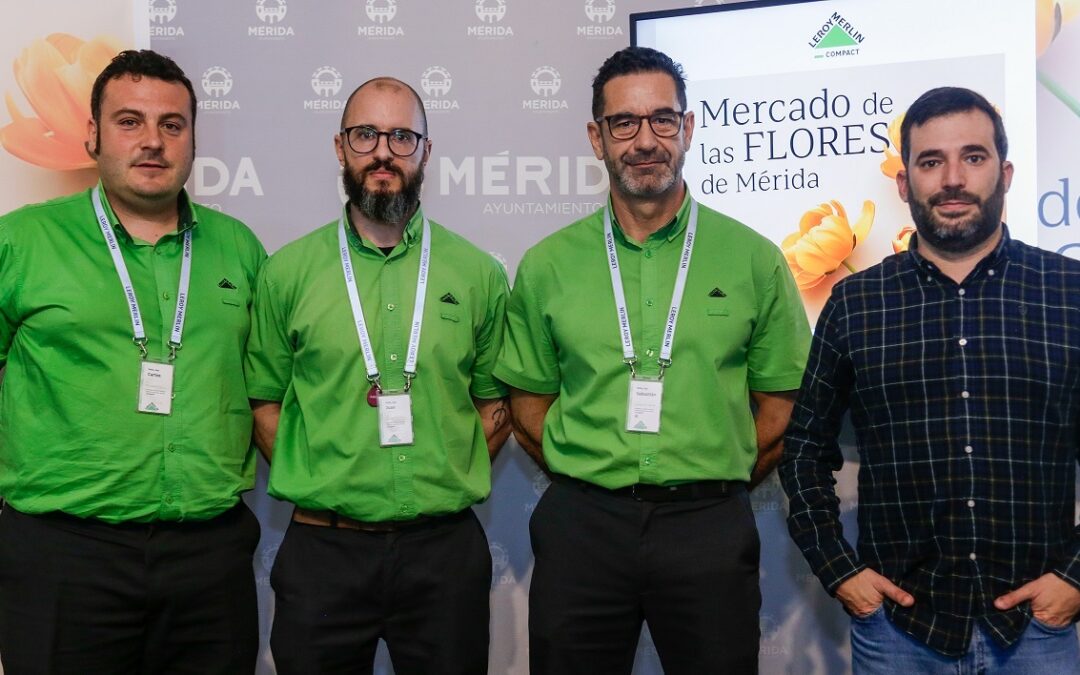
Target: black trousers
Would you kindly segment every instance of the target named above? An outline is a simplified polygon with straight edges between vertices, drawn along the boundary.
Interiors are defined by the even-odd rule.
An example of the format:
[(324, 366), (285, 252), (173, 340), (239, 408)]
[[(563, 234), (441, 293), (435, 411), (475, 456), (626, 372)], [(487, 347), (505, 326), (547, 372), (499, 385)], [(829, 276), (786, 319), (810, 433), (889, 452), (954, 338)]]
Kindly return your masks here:
[(489, 630), (489, 596), (491, 581), (491, 560), (486, 534), (470, 508), (458, 514), (394, 532), (381, 533), (290, 523), (270, 576), (276, 600), (271, 646), (278, 675), (349, 674), (372, 673), (378, 638), (386, 642), (396, 675), (483, 675), (487, 674)]
[(757, 672), (761, 596), (758, 582), (759, 540), (747, 492), (741, 488), (728, 498), (659, 503), (641, 502), (557, 480), (546, 490), (529, 522), (535, 562), (529, 598), (530, 665), (532, 675), (630, 674), (643, 619), (647, 622), (666, 675), (739, 675)]
[(259, 538), (259, 523), (243, 502), (213, 520), (191, 523), (111, 524), (59, 514), (27, 515), (5, 506), (0, 514), (0, 655), (5, 675), (175, 673), (235, 675), (254, 672), (258, 647), (258, 622), (252, 557)]

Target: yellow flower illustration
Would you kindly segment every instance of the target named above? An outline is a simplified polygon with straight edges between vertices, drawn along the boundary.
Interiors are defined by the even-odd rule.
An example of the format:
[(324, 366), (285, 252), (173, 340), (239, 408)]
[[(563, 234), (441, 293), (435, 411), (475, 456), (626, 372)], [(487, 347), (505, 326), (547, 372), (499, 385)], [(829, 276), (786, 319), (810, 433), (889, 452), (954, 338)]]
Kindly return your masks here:
[(85, 152), (87, 121), (90, 117), (90, 95), (95, 78), (122, 48), (114, 38), (103, 35), (88, 42), (66, 33), (55, 33), (31, 43), (14, 62), (15, 79), (37, 117), (23, 116), (10, 92), (5, 92), (5, 104), (12, 121), (0, 129), (0, 144), (13, 155), (28, 162), (48, 169), (68, 170), (92, 167), (96, 164)]
[(895, 179), (896, 175), (903, 169), (903, 165), (901, 155), (901, 127), (905, 115), (900, 113), (888, 126), (888, 133), (890, 145), (884, 151), (884, 159), (880, 166), (882, 173), (890, 179)]
[(850, 224), (845, 209), (838, 201), (833, 200), (807, 211), (800, 219), (799, 230), (784, 239), (781, 248), (799, 288), (803, 290), (816, 286), (829, 274), (833, 272), (842, 264), (854, 271), (845, 261), (857, 245), (866, 239), (873, 222), (875, 211), (875, 203), (869, 200), (864, 202), (862, 212), (854, 227)]
[(1036, 0), (1036, 29), (1037, 55), (1042, 55), (1059, 34), (1062, 26), (1075, 18), (1080, 12), (1080, 0)]
[(894, 253), (900, 253), (908, 250), (910, 243), (911, 236), (917, 231), (914, 225), (904, 225), (897, 233), (891, 242)]

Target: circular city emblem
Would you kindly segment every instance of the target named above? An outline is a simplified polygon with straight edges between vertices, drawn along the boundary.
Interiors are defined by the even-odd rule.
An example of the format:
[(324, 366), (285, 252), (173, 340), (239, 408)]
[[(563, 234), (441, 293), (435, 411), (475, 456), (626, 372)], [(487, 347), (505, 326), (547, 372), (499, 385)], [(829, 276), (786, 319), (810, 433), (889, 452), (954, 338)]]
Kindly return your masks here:
[(598, 22), (602, 23), (611, 21), (616, 13), (616, 6), (614, 0), (586, 0), (584, 7), (585, 13), (590, 22)]
[(508, 271), (508, 262), (505, 256), (498, 252), (494, 251), (489, 251), (489, 253), (496, 261), (500, 263), (504, 270)]
[(449, 93), (452, 85), (452, 79), (448, 70), (441, 66), (431, 66), (424, 71), (420, 80), (421, 87), (428, 96), (441, 97)]
[(263, 568), (268, 574), (272, 569), (273, 565), (280, 546), (280, 541), (279, 543), (270, 545), (264, 547), (259, 554), (259, 558)]
[(311, 78), (311, 84), (312, 88), (316, 94), (324, 98), (328, 98), (337, 95), (342, 88), (343, 80), (341, 73), (336, 69), (330, 66), (323, 66), (316, 69)]
[(767, 614), (761, 614), (759, 620), (759, 626), (761, 639), (765, 641), (771, 641), (776, 637), (781, 627), (779, 622), (771, 615)]
[(501, 21), (505, 16), (507, 10), (505, 0), (476, 0), (475, 5), (475, 12), (477, 16), (482, 22), (489, 23), (496, 23)]
[(272, 24), (283, 20), (287, 12), (287, 8), (285, 0), (257, 0), (255, 9), (257, 17), (260, 21)]
[(561, 76), (558, 70), (550, 66), (541, 66), (532, 72), (530, 79), (530, 85), (535, 94), (541, 96), (550, 97), (555, 95), (561, 87)]
[(365, 8), (366, 13), (369, 19), (374, 22), (379, 24), (388, 23), (396, 16), (397, 0), (367, 0)]
[(496, 576), (501, 572), (506, 569), (509, 564), (509, 553), (506, 547), (497, 542), (490, 542), (489, 549), (492, 561), (492, 567), (493, 575)]
[(541, 497), (550, 485), (551, 482), (547, 475), (541, 470), (537, 470), (532, 481), (532, 488), (537, 497)]
[(233, 78), (227, 69), (219, 66), (214, 66), (207, 69), (203, 74), (201, 80), (201, 87), (208, 96), (217, 97), (221, 97), (229, 93), (233, 85)]
[(152, 0), (148, 8), (150, 20), (155, 23), (162, 24), (170, 22), (175, 18), (177, 11), (176, 0)]

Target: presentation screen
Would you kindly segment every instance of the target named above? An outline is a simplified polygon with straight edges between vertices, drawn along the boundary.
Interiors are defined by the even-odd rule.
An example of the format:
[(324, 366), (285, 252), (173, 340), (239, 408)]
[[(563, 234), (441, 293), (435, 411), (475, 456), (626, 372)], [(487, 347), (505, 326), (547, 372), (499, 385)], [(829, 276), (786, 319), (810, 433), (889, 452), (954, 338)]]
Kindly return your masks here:
[(749, 2), (714, 7), (632, 14), (630, 18), (632, 43), (661, 50), (683, 65), (687, 78), (688, 109), (693, 111), (696, 125), (684, 172), (693, 197), (759, 231), (782, 248), (800, 288), (810, 319), (814, 321), (835, 282), (906, 248), (913, 225), (908, 207), (897, 196), (896, 175), (901, 166), (899, 129), (906, 107), (923, 92), (938, 86), (962, 86), (981, 92), (1003, 115), (1016, 172), (1007, 198), (1006, 219), (1013, 237), (1037, 243), (1035, 129), (1035, 3), (1012, 0), (911, 0), (901, 3), (872, 0), (812, 0), (808, 2)]

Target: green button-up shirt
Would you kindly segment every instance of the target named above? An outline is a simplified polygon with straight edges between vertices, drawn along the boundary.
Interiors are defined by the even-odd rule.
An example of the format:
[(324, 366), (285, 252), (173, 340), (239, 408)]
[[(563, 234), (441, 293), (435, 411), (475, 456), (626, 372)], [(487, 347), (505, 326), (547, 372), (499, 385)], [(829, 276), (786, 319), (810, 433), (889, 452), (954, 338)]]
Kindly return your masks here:
[(253, 487), (254, 455), (250, 450), (251, 416), (242, 370), (243, 351), (250, 325), (249, 308), (255, 276), (266, 251), (240, 221), (194, 203), (182, 192), (180, 230), (152, 244), (131, 238), (110, 208), (104, 191), (102, 199), (133, 282), (145, 326), (150, 358), (165, 359), (174, 315), (181, 266), (183, 231), (192, 231), (192, 267), (183, 345), (175, 362), (174, 398), (171, 416), (135, 412), (141, 364), (125, 296), (87, 191), (41, 204), (27, 206), (0, 218), (0, 366), (7, 366), (0, 390), (0, 493), (16, 509), (30, 514), (55, 511), (107, 521), (200, 520), (213, 517), (237, 503), (240, 493)]
[[(512, 386), (533, 393), (558, 394), (545, 419), (542, 444), (546, 462), (553, 471), (613, 489), (641, 482), (660, 485), (706, 479), (748, 480), (757, 455), (755, 428), (749, 404), (749, 390), (768, 392), (798, 389), (810, 340), (804, 307), (783, 256), (769, 240), (728, 217), (699, 204), (698, 230), (673, 344), (672, 364), (665, 372), (660, 434), (625, 431), (630, 370), (623, 361), (622, 344), (604, 242), (602, 210), (553, 234), (528, 251), (520, 264), (507, 313), (507, 333), (495, 376)], [(641, 244), (625, 236), (615, 222), (613, 226), (640, 375), (655, 377), (659, 373), (658, 358), (689, 217), (689, 194), (674, 220)]]
[[(500, 346), (508, 291), (505, 272), (498, 262), (457, 235), (431, 221), (431, 263), (415, 377), (411, 389), (415, 444), (380, 448), (377, 410), (366, 401), (370, 388), (345, 285), (338, 245), (338, 220), (278, 250), (265, 265), (258, 284), (246, 368), (252, 398), (282, 402), (268, 486), (270, 494), (306, 508), (327, 509), (364, 521), (404, 520), (459, 511), (487, 497), (490, 491), (490, 461), (481, 422), (471, 398), (503, 398), (507, 390), (490, 375)], [(356, 283), (384, 390), (401, 390), (416, 288), (423, 218), (419, 211), (406, 226), (402, 241), (387, 255), (347, 228)]]

